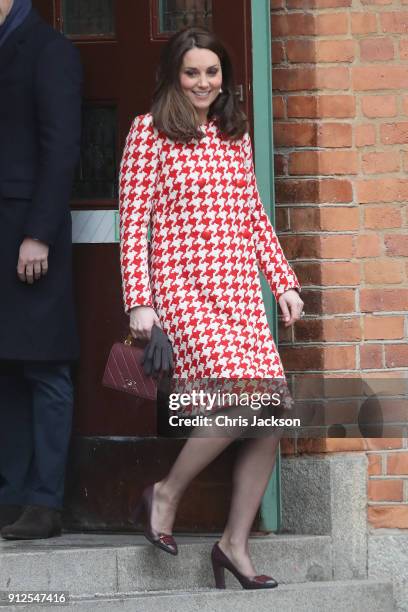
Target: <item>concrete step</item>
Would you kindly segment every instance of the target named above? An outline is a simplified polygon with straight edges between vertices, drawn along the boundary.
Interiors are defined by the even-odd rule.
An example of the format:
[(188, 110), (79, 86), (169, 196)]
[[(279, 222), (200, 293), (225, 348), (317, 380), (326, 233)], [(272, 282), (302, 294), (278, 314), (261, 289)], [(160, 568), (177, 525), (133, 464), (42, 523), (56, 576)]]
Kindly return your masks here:
[[(177, 536), (179, 555), (174, 557), (156, 548), (147, 542), (143, 536), (133, 535), (122, 535), (66, 534), (61, 537), (48, 540), (14, 541), (0, 540), (0, 591), (67, 591), (73, 596), (142, 591), (159, 591), (165, 586), (166, 590), (190, 590), (215, 587), (210, 558), (211, 547), (217, 538), (213, 536)], [(258, 573), (272, 575), (280, 583), (297, 583), (332, 580), (331, 538), (327, 536), (270, 535), (250, 538), (250, 549)], [(227, 571), (227, 587), (237, 584), (234, 578)]]
[(393, 598), (391, 584), (368, 580), (351, 580), (353, 581), (316, 582), (300, 584), (280, 585), (275, 589), (264, 591), (246, 591), (239, 589), (220, 591), (214, 589), (191, 592), (181, 591), (159, 591), (147, 593), (122, 593), (115, 596), (107, 594), (103, 597), (81, 598), (72, 600), (65, 606), (12, 605), (4, 608), (5, 612), (16, 612), (27, 607), (32, 612), (61, 612), (61, 608), (67, 612), (89, 612), (171, 612), (238, 612), (310, 612), (392, 612), (396, 610)]

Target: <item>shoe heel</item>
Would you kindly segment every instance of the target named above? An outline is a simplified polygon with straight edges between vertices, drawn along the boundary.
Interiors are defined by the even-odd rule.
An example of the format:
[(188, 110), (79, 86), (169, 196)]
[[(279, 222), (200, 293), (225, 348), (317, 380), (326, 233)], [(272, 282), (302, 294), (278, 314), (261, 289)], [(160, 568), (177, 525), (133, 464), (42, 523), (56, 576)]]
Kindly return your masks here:
[(224, 589), (226, 588), (225, 583), (225, 568), (217, 563), (213, 561), (212, 563), (215, 581), (215, 585), (217, 589)]

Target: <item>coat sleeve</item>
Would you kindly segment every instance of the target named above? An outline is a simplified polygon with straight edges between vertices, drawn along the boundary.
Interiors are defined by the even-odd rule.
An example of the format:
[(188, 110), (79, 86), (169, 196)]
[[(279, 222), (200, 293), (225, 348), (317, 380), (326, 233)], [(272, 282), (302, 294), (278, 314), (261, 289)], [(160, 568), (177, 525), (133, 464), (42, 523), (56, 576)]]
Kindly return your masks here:
[(295, 289), (299, 292), (301, 291), (300, 284), (293, 270), (286, 259), (273, 227), (261, 201), (257, 185), (252, 154), (252, 147), (249, 132), (242, 137), (242, 143), (249, 190), (248, 196), (251, 208), (251, 226), (258, 265), (265, 277), (277, 302), (282, 294), (290, 289)]
[(127, 313), (136, 306), (153, 306), (153, 302), (149, 276), (149, 266), (147, 233), (151, 216), (154, 194), (156, 186), (159, 159), (158, 150), (158, 140), (148, 116), (142, 115), (134, 119), (126, 140), (120, 168), (119, 187), (120, 237), (120, 255), (123, 295), (125, 309)]
[(59, 35), (44, 46), (36, 63), (34, 78), (36, 125), (38, 136), (38, 169), (32, 203), (25, 221), (24, 230), (25, 235), (41, 240), (50, 245), (55, 244), (62, 222), (70, 222), (69, 202), (75, 168), (79, 157), (81, 129), (81, 102), (82, 70), (78, 52), (71, 42)]

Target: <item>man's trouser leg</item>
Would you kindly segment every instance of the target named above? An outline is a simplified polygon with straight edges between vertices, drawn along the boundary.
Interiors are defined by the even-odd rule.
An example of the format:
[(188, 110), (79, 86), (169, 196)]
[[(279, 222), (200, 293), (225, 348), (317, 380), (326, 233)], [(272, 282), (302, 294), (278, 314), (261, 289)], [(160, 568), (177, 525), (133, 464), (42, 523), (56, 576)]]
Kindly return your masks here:
[(26, 492), (25, 487), (26, 479), (33, 453), (32, 404), (31, 389), (24, 377), (23, 364), (16, 364), (1, 362), (0, 367), (0, 505), (24, 505), (26, 501)]
[(24, 367), (24, 375), (30, 386), (32, 395), (33, 433), (33, 456), (26, 482), (26, 504), (44, 506), (61, 509), (63, 505), (65, 473), (72, 423), (73, 401), (73, 389), (69, 365), (53, 363), (26, 363)]

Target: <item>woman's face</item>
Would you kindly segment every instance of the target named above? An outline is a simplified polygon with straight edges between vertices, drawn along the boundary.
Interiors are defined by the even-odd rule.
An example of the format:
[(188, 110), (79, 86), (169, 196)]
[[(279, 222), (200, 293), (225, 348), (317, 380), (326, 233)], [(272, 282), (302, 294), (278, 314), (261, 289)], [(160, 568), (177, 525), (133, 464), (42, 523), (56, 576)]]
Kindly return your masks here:
[(201, 120), (206, 120), (209, 108), (219, 94), (222, 83), (222, 71), (219, 57), (213, 52), (208, 49), (194, 48), (184, 54), (183, 60), (180, 72), (180, 83), (182, 90), (192, 103), (196, 109)]

